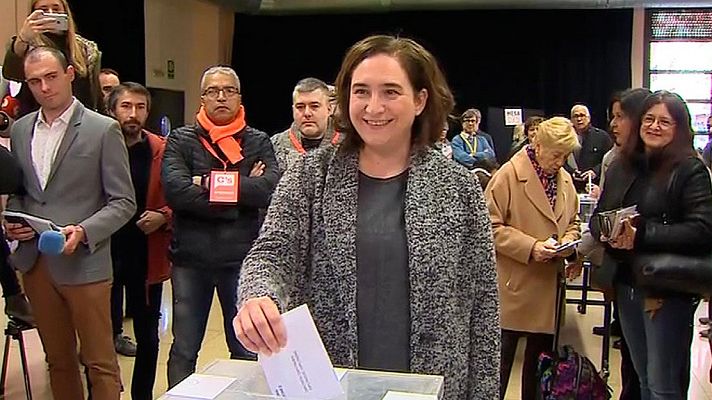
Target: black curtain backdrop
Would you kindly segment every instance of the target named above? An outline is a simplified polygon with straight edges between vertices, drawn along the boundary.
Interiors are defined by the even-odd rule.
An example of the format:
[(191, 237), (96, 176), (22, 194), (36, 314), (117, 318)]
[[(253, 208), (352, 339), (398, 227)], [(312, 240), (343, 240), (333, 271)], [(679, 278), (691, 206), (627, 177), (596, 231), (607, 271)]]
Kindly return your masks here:
[(544, 110), (549, 115), (568, 115), (573, 103), (584, 103), (590, 107), (594, 124), (603, 127), (606, 123), (605, 109), (612, 92), (629, 87), (631, 77), (630, 66), (633, 10), (613, 10), (464, 10), (456, 11), (396, 12), (377, 14), (268, 16), (236, 14), (233, 55), (233, 63), (241, 80), (248, 123), (271, 134), (284, 129), (291, 123), (291, 92), (295, 83), (303, 77), (314, 76), (329, 82), (334, 81), (344, 54), (350, 45), (368, 35), (377, 33), (398, 34), (416, 39), (430, 50), (440, 61), (457, 100), (456, 113), (470, 107), (477, 107), (485, 114), (488, 107), (515, 106)]
[(96, 42), (102, 53), (102, 66), (114, 69), (119, 73), (122, 81), (132, 81), (145, 84), (145, 57), (144, 0), (126, 0), (102, 1), (92, 0), (69, 0), (70, 7), (74, 16), (78, 31), (83, 36)]

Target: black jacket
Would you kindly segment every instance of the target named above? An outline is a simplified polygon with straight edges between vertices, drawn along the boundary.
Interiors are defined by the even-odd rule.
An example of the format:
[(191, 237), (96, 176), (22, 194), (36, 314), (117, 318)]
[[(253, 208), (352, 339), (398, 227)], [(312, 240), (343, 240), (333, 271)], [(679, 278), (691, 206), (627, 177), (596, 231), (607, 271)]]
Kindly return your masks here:
[[(642, 192), (637, 195), (637, 206), (640, 216), (633, 251), (618, 250), (606, 245), (606, 255), (619, 262), (619, 268), (630, 268), (636, 257), (641, 254), (659, 253), (700, 254), (712, 252), (712, 185), (709, 171), (698, 157), (690, 157), (679, 162), (667, 178), (658, 179), (651, 174), (655, 172), (645, 170), (633, 171), (624, 167), (622, 160), (616, 160), (607, 171), (604, 187), (593, 217), (590, 222), (591, 235), (595, 238), (600, 238), (601, 230), (595, 215), (601, 212), (631, 205), (626, 203), (627, 193), (635, 180), (647, 173), (648, 180)], [(625, 282), (631, 284), (635, 282)]]
[[(575, 153), (575, 159), (579, 171), (584, 172), (592, 169), (596, 173), (596, 178), (591, 181), (596, 184), (599, 182), (601, 173), (601, 165), (603, 157), (611, 148), (613, 143), (608, 133), (596, 127), (590, 126), (587, 132), (583, 135), (583, 139), (580, 151)], [(587, 181), (583, 181), (574, 179), (574, 184), (579, 192), (584, 191)], [(569, 173), (573, 175), (574, 167), (566, 163), (565, 168)]]
[(19, 188), (21, 176), (21, 171), (17, 161), (9, 150), (2, 146), (0, 146), (0, 194), (11, 194), (16, 192)]
[[(239, 199), (237, 205), (216, 205), (209, 202), (208, 190), (194, 182), (194, 178), (209, 176), (211, 170), (222, 170), (224, 165), (203, 146), (198, 135), (202, 135), (209, 141), (206, 131), (198, 125), (174, 129), (168, 137), (162, 167), (162, 177), (167, 201), (173, 212), (173, 236), (170, 251), (174, 266), (197, 268), (232, 268), (239, 269), (259, 230), (259, 209), (267, 207), (279, 178), (277, 164), (271, 142), (267, 134), (248, 126), (236, 135), (241, 141), (243, 160), (234, 165), (229, 165), (228, 170), (239, 171)], [(248, 177), (252, 167), (259, 160), (266, 165), (264, 174), (260, 177)], [(217, 154), (226, 159), (220, 150), (214, 146)]]

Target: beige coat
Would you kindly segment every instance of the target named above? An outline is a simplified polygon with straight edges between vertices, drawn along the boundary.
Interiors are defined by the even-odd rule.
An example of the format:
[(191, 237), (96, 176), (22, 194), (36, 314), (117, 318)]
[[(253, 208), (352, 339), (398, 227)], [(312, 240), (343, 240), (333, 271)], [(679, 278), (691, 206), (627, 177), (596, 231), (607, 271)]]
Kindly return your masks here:
[(559, 258), (547, 263), (541, 263), (530, 260), (530, 254), (536, 241), (544, 241), (556, 234), (562, 243), (579, 239), (578, 198), (570, 175), (562, 168), (557, 175), (557, 195), (554, 211), (550, 206), (544, 190), (529, 159), (525, 147), (513, 156), (511, 160), (503, 165), (493, 177), (487, 188), (486, 197), (492, 222), (495, 241), (501, 313), (501, 328), (509, 330), (544, 333), (553, 333), (555, 328), (556, 278), (557, 269), (563, 269), (563, 259)]

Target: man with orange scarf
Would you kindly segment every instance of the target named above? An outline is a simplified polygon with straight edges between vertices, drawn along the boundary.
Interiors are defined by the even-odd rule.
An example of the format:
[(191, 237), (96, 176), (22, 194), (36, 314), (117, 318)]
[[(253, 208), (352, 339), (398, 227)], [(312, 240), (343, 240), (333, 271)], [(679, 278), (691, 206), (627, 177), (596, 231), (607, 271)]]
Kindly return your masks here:
[(173, 238), (170, 249), (172, 263), (173, 313), (172, 329), (174, 338), (168, 361), (168, 383), (171, 388), (195, 371), (197, 356), (201, 346), (215, 289), (221, 304), (226, 341), (232, 358), (252, 357), (238, 341), (231, 323), (236, 314), (237, 288), (241, 264), (259, 231), (259, 209), (266, 208), (279, 178), (277, 161), (268, 135), (247, 125), (241, 100), (240, 81), (234, 69), (223, 66), (215, 66), (206, 70), (201, 79), (201, 105), (196, 124), (175, 129), (168, 137), (163, 162), (162, 177), (167, 201), (173, 212)]

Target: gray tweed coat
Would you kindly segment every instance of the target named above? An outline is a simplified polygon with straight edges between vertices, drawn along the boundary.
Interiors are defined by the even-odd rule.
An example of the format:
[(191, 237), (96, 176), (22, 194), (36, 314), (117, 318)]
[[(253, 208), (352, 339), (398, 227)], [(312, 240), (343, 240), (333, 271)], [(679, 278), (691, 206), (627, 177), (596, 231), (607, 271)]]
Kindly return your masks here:
[[(411, 316), (411, 368), (413, 372), (443, 375), (445, 379), (445, 399), (499, 399), (500, 323), (494, 249), (490, 221), (480, 186), (475, 177), (434, 150), (420, 150), (412, 156), (407, 185), (405, 215), (409, 248)], [(253, 297), (270, 296), (284, 312), (303, 303), (308, 304), (334, 365), (358, 367), (356, 227), (357, 223), (358, 157), (329, 147), (308, 154), (286, 172), (274, 195), (261, 234), (243, 263), (239, 286), (239, 305)]]

